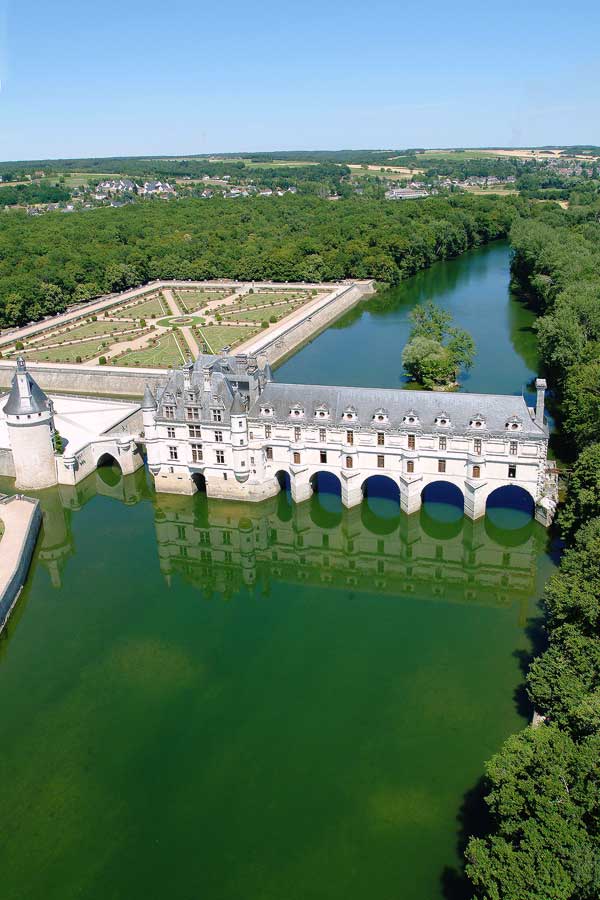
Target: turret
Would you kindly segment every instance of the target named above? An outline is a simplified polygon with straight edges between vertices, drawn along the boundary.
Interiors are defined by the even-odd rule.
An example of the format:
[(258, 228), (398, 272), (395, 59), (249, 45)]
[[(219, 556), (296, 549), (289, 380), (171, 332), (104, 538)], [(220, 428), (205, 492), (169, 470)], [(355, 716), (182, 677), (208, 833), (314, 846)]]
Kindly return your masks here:
[(247, 404), (247, 398), (236, 390), (230, 411), (231, 421), (231, 441), (233, 453), (233, 465), (235, 478), (239, 482), (244, 482), (248, 479), (250, 472), (248, 462)]
[(155, 419), (157, 407), (157, 403), (149, 384), (147, 383), (145, 389), (142, 405), (142, 418), (148, 463), (149, 466), (159, 461), (160, 453), (159, 448), (156, 442), (157, 438), (156, 423)]
[(547, 389), (547, 383), (545, 379), (537, 378), (535, 383), (536, 391), (535, 421), (540, 427), (544, 427), (544, 414), (545, 392)]
[(48, 487), (57, 484), (57, 474), (53, 439), (54, 427), (52, 403), (27, 371), (25, 360), (20, 356), (17, 361), (17, 368), (9, 395), (4, 407), (15, 470), (17, 489), (35, 490)]

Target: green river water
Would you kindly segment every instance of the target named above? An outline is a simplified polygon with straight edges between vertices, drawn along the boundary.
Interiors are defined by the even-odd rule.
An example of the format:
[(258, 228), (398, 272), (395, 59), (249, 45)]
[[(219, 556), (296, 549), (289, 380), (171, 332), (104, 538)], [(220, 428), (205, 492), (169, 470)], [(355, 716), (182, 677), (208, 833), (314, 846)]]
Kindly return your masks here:
[[(145, 470), (125, 479), (114, 469), (101, 469), (77, 487), (43, 492), (44, 526), (27, 584), (0, 647), (0, 895), (3, 900), (325, 900), (456, 900), (451, 871), (457, 867), (461, 807), (482, 774), (483, 764), (510, 732), (524, 725), (515, 696), (521, 680), (521, 658), (529, 649), (527, 628), (551, 565), (545, 531), (519, 511), (498, 509), (474, 524), (442, 502), (406, 518), (385, 498), (372, 498), (353, 510), (343, 510), (338, 497), (323, 494), (295, 507), (285, 494), (259, 505), (155, 495)], [(465, 386), (471, 390), (520, 392), (536, 371), (531, 316), (508, 292), (508, 248), (502, 242), (439, 265), (353, 311), (280, 368), (278, 379), (395, 386), (401, 383), (400, 356), (411, 306), (430, 297), (445, 305), (476, 338), (480, 356)]]

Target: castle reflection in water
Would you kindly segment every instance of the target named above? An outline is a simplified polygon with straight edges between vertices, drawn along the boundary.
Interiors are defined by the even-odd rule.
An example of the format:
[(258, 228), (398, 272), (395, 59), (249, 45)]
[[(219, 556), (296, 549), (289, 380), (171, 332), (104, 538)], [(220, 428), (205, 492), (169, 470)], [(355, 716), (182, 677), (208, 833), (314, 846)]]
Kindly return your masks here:
[(339, 496), (317, 495), (302, 504), (294, 504), (284, 493), (257, 505), (154, 493), (144, 470), (125, 478), (112, 469), (99, 470), (77, 486), (62, 486), (40, 494), (45, 517), (37, 557), (49, 571), (53, 585), (60, 588), (65, 561), (75, 552), (70, 519), (98, 494), (131, 506), (144, 501), (153, 505), (158, 559), (167, 586), (178, 576), (208, 597), (218, 594), (229, 597), (244, 589), (269, 594), (273, 582), (295, 585), (326, 587), (385, 596), (412, 596), (428, 600), (490, 606), (520, 605), (520, 619), (525, 619), (528, 602), (535, 591), (538, 560), (548, 541), (545, 530), (536, 523), (508, 512), (503, 522), (494, 522), (489, 516), (473, 522), (451, 507), (440, 504), (425, 505), (420, 512), (407, 517), (388, 500), (366, 501), (350, 510), (342, 506)]

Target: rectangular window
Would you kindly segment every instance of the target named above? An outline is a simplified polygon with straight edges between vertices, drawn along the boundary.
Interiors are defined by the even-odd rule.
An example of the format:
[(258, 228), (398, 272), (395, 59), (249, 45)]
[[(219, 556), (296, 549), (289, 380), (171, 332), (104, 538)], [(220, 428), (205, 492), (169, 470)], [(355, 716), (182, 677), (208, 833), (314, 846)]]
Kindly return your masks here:
[(271, 447), (267, 447), (266, 450), (266, 459), (268, 460), (272, 460), (273, 458), (273, 448)]
[(321, 452), (320, 450), (320, 463), (327, 463), (327, 452), (322, 450)]
[(224, 452), (223, 450), (217, 450), (216, 453), (216, 463), (219, 464), (224, 464), (225, 461)]
[(169, 453), (169, 459), (172, 460), (178, 460), (178, 448), (175, 446), (170, 446), (168, 447)]
[(222, 533), (222, 540), (224, 545), (231, 545), (231, 531), (225, 529)]
[(378, 455), (377, 458), (377, 467), (380, 468), (384, 468), (384, 461), (385, 459), (383, 455)]
[(411, 474), (414, 473), (414, 461), (412, 460), (408, 460), (406, 464), (406, 469), (407, 473)]
[(409, 434), (408, 437), (408, 449), (411, 450), (415, 450), (416, 444), (415, 434)]
[(201, 438), (201, 427), (198, 425), (189, 425), (188, 428), (190, 438)]
[(319, 441), (321, 442), (325, 442), (326, 440), (326, 429), (324, 428), (319, 428)]
[(516, 465), (509, 465), (508, 468), (508, 477), (513, 479), (516, 478)]
[(353, 457), (347, 455), (346, 460), (346, 467), (349, 469), (353, 468)]
[(201, 444), (191, 444), (192, 452), (192, 458), (193, 462), (203, 462), (203, 449)]
[(178, 539), (181, 540), (185, 540), (186, 538), (186, 530), (185, 526), (181, 525), (177, 525), (177, 529)]
[(212, 409), (211, 412), (212, 421), (215, 422), (221, 422), (222, 420), (222, 411), (219, 409)]
[(301, 460), (299, 451), (298, 453), (296, 450), (293, 454), (293, 461), (295, 464), (299, 464)]
[(176, 438), (175, 437), (175, 428), (171, 426), (170, 426), (168, 427), (167, 428), (167, 438), (172, 439)]
[(447, 438), (445, 437), (439, 437), (439, 449), (445, 451), (447, 448)]
[(195, 398), (194, 392), (192, 391), (188, 392), (187, 393), (187, 398), (189, 402), (194, 402)]
[(518, 451), (518, 442), (516, 441), (510, 441), (510, 445), (509, 450), (510, 455), (517, 455)]
[(298, 442), (301, 438), (301, 431), (300, 427), (294, 427), (294, 441)]
[(223, 432), (219, 430), (215, 430), (214, 434), (214, 438), (215, 442), (223, 442)]
[(199, 408), (195, 407), (186, 407), (186, 420), (199, 420), (200, 416), (199, 415)]
[(385, 433), (381, 432), (377, 432), (377, 445), (379, 446), (383, 446), (385, 442)]
[(444, 460), (438, 460), (438, 473), (445, 473), (446, 471), (446, 461)]
[(175, 407), (171, 405), (169, 405), (164, 407), (164, 415), (166, 419), (174, 419), (175, 417)]
[(474, 453), (477, 455), (481, 455), (482, 451), (482, 443), (481, 439), (474, 439)]
[(346, 440), (348, 444), (353, 445), (354, 441), (353, 439), (354, 437), (354, 432), (350, 430), (346, 431)]
[(271, 432), (272, 430), (271, 425), (265, 425), (265, 438), (270, 438), (271, 436)]

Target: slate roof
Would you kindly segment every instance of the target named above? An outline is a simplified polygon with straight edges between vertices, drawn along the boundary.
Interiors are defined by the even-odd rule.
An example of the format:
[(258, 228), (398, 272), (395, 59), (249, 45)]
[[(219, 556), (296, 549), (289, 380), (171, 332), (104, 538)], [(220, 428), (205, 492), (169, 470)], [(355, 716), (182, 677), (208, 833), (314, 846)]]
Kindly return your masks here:
[(21, 356), (17, 361), (17, 372), (13, 378), (11, 389), (4, 407), (4, 413), (8, 415), (29, 415), (49, 411), (49, 399), (27, 371), (25, 361)]
[[(266, 385), (259, 399), (253, 403), (249, 411), (249, 418), (286, 423), (298, 421), (298, 417), (290, 416), (290, 408), (301, 404), (304, 409), (303, 422), (350, 424), (343, 416), (344, 411), (352, 407), (357, 415), (351, 427), (382, 427), (381, 423), (373, 420), (373, 416), (383, 410), (388, 418), (387, 427), (407, 431), (421, 431), (447, 433), (507, 433), (506, 424), (510, 419), (517, 419), (523, 426), (516, 434), (542, 439), (546, 436), (546, 429), (536, 424), (522, 396), (443, 392), (295, 384), (286, 384), (270, 381)], [(330, 413), (326, 420), (316, 415), (316, 409), (325, 405)], [(486, 425), (482, 428), (472, 428), (470, 421), (481, 417)], [(273, 415), (266, 417), (259, 411), (266, 405), (273, 409)], [(444, 427), (434, 422), (441, 416), (449, 418), (449, 424)], [(408, 424), (403, 419), (410, 414), (418, 417), (418, 423)]]

